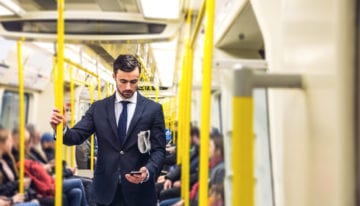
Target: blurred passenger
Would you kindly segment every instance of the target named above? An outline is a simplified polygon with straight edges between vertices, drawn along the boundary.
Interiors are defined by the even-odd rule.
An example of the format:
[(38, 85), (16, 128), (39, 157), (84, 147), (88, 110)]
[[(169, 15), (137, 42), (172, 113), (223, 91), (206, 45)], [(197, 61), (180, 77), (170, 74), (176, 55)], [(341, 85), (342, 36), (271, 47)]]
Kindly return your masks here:
[[(25, 130), (24, 136), (25, 140), (25, 158), (28, 159), (34, 160), (40, 162), (46, 170), (47, 172), (52, 173), (54, 165), (53, 162), (48, 162), (46, 156), (45, 158), (41, 158), (41, 156), (31, 151), (34, 151), (32, 145), (30, 134), (26, 128)], [(20, 133), (19, 128), (15, 127), (12, 131), (11, 136), (12, 136), (13, 144), (12, 153), (17, 163), (19, 161), (19, 157), (20, 137)]]
[[(30, 136), (29, 132), (25, 129), (25, 151), (26, 155), (25, 166), (25, 174), (30, 177), (33, 182), (33, 188), (41, 197), (48, 198), (53, 198), (55, 194), (55, 182), (52, 176), (48, 172), (43, 164), (35, 159), (29, 159), (29, 153), (31, 146)], [(70, 206), (87, 206), (86, 194), (81, 180), (77, 178), (73, 178), (69, 179), (63, 179), (63, 191), (66, 195)], [(19, 131), (16, 127), (12, 132), (13, 136), (14, 143), (12, 151), (15, 155), (19, 155), (19, 143), (20, 145), (19, 136)], [(16, 158), (19, 159), (19, 157)]]
[(36, 128), (34, 124), (28, 124), (26, 127), (30, 135), (31, 147), (29, 153), (30, 154), (36, 158), (38, 160), (44, 164), (48, 163), (48, 160), (44, 152), (40, 143), (40, 137), (41, 139), (40, 133)]
[(41, 147), (43, 151), (44, 151), (48, 161), (53, 161), (55, 157), (55, 145), (54, 138), (53, 134), (49, 133), (50, 132), (45, 132), (45, 133), (41, 135)]
[[(91, 157), (91, 141), (92, 140), (88, 139), (79, 145), (76, 145), (76, 149), (75, 151), (77, 167), (80, 169), (90, 169)], [(94, 137), (94, 166), (96, 163), (98, 146), (97, 142), (97, 138), (95, 134)]]
[(15, 165), (15, 161), (12, 155), (11, 156), (12, 140), (10, 134), (6, 129), (0, 127), (0, 192), (2, 203), (5, 205), (28, 206), (38, 206), (39, 204), (35, 197), (34, 193), (30, 194), (30, 190), (31, 178), (25, 178), (24, 181), (25, 190), (25, 194), (21, 194), (17, 192), (19, 188), (18, 170)]
[(223, 183), (218, 183), (220, 184), (216, 184), (212, 185), (210, 189), (209, 190), (209, 202), (208, 200), (209, 206), (223, 206), (224, 204), (224, 187)]
[[(218, 198), (222, 196), (220, 195), (217, 188), (222, 186), (214, 186), (217, 185), (222, 185), (224, 180), (225, 174), (224, 154), (223, 139), (222, 135), (218, 132), (214, 132), (210, 137), (209, 148), (209, 155), (210, 159), (209, 164), (209, 188), (213, 188), (213, 190), (209, 190), (209, 195), (214, 203), (212, 204), (217, 206), (222, 200)], [(191, 205), (198, 205), (198, 189), (199, 185), (197, 181), (192, 187), (190, 193)]]
[[(162, 204), (166, 205), (170, 205), (174, 202), (166, 199), (170, 199), (175, 198), (180, 199), (181, 183), (180, 184), (181, 170), (181, 165), (177, 165), (175, 168), (164, 176), (164, 181), (157, 184), (157, 189), (162, 186), (162, 190), (158, 191), (159, 199), (161, 201), (167, 200)], [(190, 186), (197, 182), (198, 178), (199, 156), (200, 133), (199, 128), (194, 126), (195, 127), (191, 127), (190, 136), (191, 134), (191, 143), (190, 166)]]
[[(211, 133), (209, 145), (209, 156), (210, 160), (209, 165), (209, 196), (208, 194), (209, 200), (209, 206), (224, 206), (224, 196), (223, 183), (225, 175), (224, 152), (223, 142), (223, 138), (221, 134), (220, 134), (218, 130), (212, 130)], [(191, 187), (190, 196), (190, 206), (198, 206), (198, 195), (199, 183), (197, 182)], [(171, 198), (160, 202), (160, 206), (182, 206), (184, 201), (179, 198)]]

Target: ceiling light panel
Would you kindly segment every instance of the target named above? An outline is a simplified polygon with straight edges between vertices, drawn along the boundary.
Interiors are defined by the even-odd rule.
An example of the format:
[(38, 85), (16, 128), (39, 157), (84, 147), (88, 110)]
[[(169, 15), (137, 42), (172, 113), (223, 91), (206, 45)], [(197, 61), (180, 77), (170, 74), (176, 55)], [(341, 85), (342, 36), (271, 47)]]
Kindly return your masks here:
[(180, 4), (179, 0), (141, 0), (141, 4), (143, 12), (144, 17), (147, 18), (151, 18), (170, 19), (178, 19), (179, 17), (180, 8)]
[(0, 16), (10, 15), (14, 15), (14, 13), (9, 10), (1, 5), (0, 6)]

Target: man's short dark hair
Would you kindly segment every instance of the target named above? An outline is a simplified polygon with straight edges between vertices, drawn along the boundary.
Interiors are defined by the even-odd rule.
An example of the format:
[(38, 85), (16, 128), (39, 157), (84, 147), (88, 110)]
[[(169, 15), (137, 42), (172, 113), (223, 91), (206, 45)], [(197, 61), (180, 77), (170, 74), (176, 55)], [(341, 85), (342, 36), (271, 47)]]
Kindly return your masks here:
[(141, 65), (134, 55), (130, 55), (126, 54), (127, 55), (119, 55), (113, 64), (113, 71), (115, 75), (118, 69), (119, 70), (126, 72), (130, 72), (137, 68), (139, 69), (139, 73), (141, 73)]

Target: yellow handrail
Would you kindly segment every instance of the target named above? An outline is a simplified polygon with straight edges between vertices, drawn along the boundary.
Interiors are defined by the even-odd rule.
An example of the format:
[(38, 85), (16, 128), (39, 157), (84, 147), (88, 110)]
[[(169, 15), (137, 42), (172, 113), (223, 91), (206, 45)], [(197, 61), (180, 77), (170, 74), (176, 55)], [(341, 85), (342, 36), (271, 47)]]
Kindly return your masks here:
[(24, 194), (24, 169), (25, 149), (25, 120), (24, 99), (24, 76), (23, 72), (22, 53), (22, 42), (20, 39), (17, 43), (17, 47), (18, 67), (18, 71), (19, 91), (19, 114), (20, 112), (19, 120), (19, 124), (20, 146), (19, 151), (20, 149), (19, 168), (20, 166), (19, 175), (19, 192), (23, 194)]
[(101, 89), (101, 81), (99, 77), (97, 77), (97, 84), (98, 84), (97, 88), (98, 92), (98, 97), (97, 95), (98, 98), (96, 99), (100, 100), (102, 98)]
[(190, 186), (190, 141), (190, 134), (191, 112), (191, 107), (192, 87), (193, 65), (193, 51), (190, 45), (189, 41), (188, 40), (187, 47), (187, 58), (186, 62), (187, 68), (187, 78), (189, 82), (186, 85), (186, 95), (185, 108), (186, 112), (184, 114), (184, 130), (186, 133), (186, 135), (184, 135), (184, 143), (183, 150), (184, 150), (183, 165), (182, 170), (183, 168), (182, 174), (186, 174), (184, 176), (184, 182), (182, 179), (182, 188), (184, 184), (184, 191), (183, 199), (184, 197), (185, 206), (191, 205), (190, 204), (189, 200), (190, 200), (189, 194)]
[(210, 120), (210, 113), (211, 93), (212, 71), (213, 40), (214, 13), (215, 9), (215, 0), (209, 0), (206, 4), (206, 15), (207, 19), (205, 31), (204, 55), (203, 70), (202, 95), (201, 101), (202, 105), (201, 110), (201, 129), (200, 136), (201, 134), (200, 142), (201, 140), (200, 149), (200, 164), (199, 187), (199, 205), (208, 205), (208, 192), (209, 152), (209, 142)]
[[(94, 169), (94, 134), (92, 134), (90, 138), (90, 170), (93, 171)], [(90, 103), (92, 104), (94, 101), (94, 86), (90, 84), (89, 86), (90, 98)]]
[[(182, 150), (181, 148), (183, 158), (181, 162), (182, 162), (181, 170), (181, 196), (184, 201), (185, 206), (190, 205), (189, 199), (190, 199), (189, 195), (190, 185), (190, 126), (191, 120), (190, 115), (191, 111), (192, 77), (192, 66), (193, 64), (192, 59), (193, 53), (192, 55), (192, 50), (190, 46), (190, 35), (192, 19), (192, 11), (190, 8), (188, 11), (186, 24), (187, 23), (188, 34), (186, 45), (183, 68), (184, 73), (181, 80), (182, 88), (184, 92), (180, 98), (183, 98), (183, 112), (179, 113), (183, 116), (181, 125), (182, 127), (180, 130), (184, 131), (181, 136), (182, 140)], [(189, 3), (191, 4), (191, 0)]]
[[(71, 64), (69, 68), (70, 84), (70, 104), (71, 116), (70, 125), (72, 128), (75, 124), (75, 97), (74, 86), (73, 69), (72, 65)], [(70, 161), (70, 165), (72, 168), (75, 167), (75, 148), (76, 147), (72, 146), (70, 148), (70, 154), (71, 158)]]
[(106, 97), (110, 96), (110, 86), (108, 82), (106, 82)]
[[(54, 81), (56, 82), (55, 85), (56, 90), (55, 99), (56, 108), (60, 110), (60, 114), (63, 114), (64, 91), (63, 81), (64, 83), (64, 0), (57, 0), (58, 4), (57, 10), (58, 8), (57, 31), (57, 66), (54, 73), (55, 76)], [(63, 173), (62, 166), (62, 149), (57, 149), (55, 153), (55, 165), (58, 165), (55, 169), (56, 176), (55, 177), (56, 181), (55, 198), (55, 206), (62, 206), (62, 171)], [(57, 126), (56, 133), (56, 148), (62, 148), (63, 140), (63, 122)]]
[(198, 14), (194, 29), (193, 33), (190, 40), (190, 47), (193, 48), (194, 48), (195, 43), (197, 36), (202, 24), (201, 25), (204, 16), (206, 4), (206, 0), (203, 0)]
[(79, 69), (95, 77), (99, 77), (97, 76), (99, 75), (91, 71), (77, 63), (76, 63), (69, 59), (65, 58), (64, 57), (64, 61), (69, 64), (74, 66)]
[(254, 138), (252, 129), (253, 129), (253, 97), (234, 97), (233, 100), (233, 118), (232, 150), (232, 170), (233, 174), (232, 179), (233, 180), (232, 187), (232, 205), (241, 205), (254, 206), (254, 181), (253, 177), (254, 171)]
[(156, 85), (155, 90), (155, 101), (158, 102), (159, 102), (159, 85)]

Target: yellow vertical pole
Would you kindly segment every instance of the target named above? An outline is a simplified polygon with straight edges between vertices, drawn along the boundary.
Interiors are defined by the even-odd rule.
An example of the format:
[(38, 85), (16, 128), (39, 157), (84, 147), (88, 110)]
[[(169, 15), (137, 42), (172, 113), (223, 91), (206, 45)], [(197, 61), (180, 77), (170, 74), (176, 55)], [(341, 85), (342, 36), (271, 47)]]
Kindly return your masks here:
[(20, 166), (19, 173), (19, 192), (23, 194), (24, 192), (24, 169), (25, 149), (25, 125), (24, 94), (24, 75), (23, 71), (22, 54), (22, 42), (20, 39), (17, 43), (17, 47), (18, 67), (18, 71), (19, 91), (19, 114), (20, 112), (19, 120), (20, 142), (20, 146), (19, 151), (20, 149), (19, 168)]
[(155, 92), (155, 101), (158, 102), (159, 102), (159, 85), (156, 85)]
[(110, 96), (110, 86), (109, 82), (106, 82), (106, 93), (107, 97)]
[[(55, 82), (56, 92), (55, 96), (56, 102), (56, 108), (60, 110), (60, 114), (63, 114), (64, 90), (63, 84), (64, 80), (64, 0), (58, 0), (57, 3), (58, 14), (57, 25), (57, 66), (54, 73), (55, 77), (54, 79), (56, 83)], [(64, 125), (62, 123), (57, 126), (56, 132), (56, 148), (55, 161), (56, 166), (57, 164), (56, 171), (55, 177), (56, 181), (55, 200), (55, 206), (62, 206), (62, 173), (63, 171), (61, 166), (62, 164), (62, 150), (61, 150), (63, 142), (63, 129)]]
[(201, 103), (202, 101), (201, 114), (201, 129), (200, 136), (201, 134), (200, 142), (201, 140), (200, 149), (200, 164), (199, 187), (199, 205), (208, 205), (208, 192), (209, 152), (209, 142), (210, 120), (210, 113), (211, 93), (212, 71), (213, 40), (213, 30), (214, 20), (215, 0), (208, 0), (206, 4), (206, 19), (205, 33), (204, 54), (203, 71), (202, 94)]
[[(90, 170), (93, 171), (94, 169), (94, 134), (91, 135), (90, 144)], [(90, 98), (90, 103), (92, 104), (94, 101), (94, 89), (93, 85), (90, 84), (89, 86)]]
[(176, 101), (177, 101), (176, 97), (172, 97), (171, 100), (171, 124), (172, 138), (173, 143), (176, 143), (177, 141), (177, 131), (175, 131), (176, 114)]
[(192, 91), (191, 93), (192, 85), (192, 69), (193, 61), (192, 63), (193, 55), (192, 49), (191, 49), (189, 41), (188, 40), (187, 47), (187, 62), (186, 64), (188, 72), (187, 73), (187, 77), (188, 81), (186, 85), (187, 89), (186, 90), (186, 98), (185, 107), (186, 111), (184, 114), (185, 125), (184, 130), (186, 133), (186, 135), (184, 135), (184, 145), (183, 147), (184, 151), (182, 169), (182, 173), (184, 178), (181, 180), (182, 184), (182, 187), (184, 187), (184, 193), (183, 197), (185, 205), (186, 206), (190, 205), (189, 199), (190, 200), (189, 194), (190, 188), (190, 133), (191, 111), (191, 101)]
[(232, 195), (232, 205), (239, 205), (254, 206), (254, 181), (253, 177), (254, 173), (254, 149), (253, 134), (252, 130), (253, 126), (253, 97), (234, 97), (233, 102), (233, 119), (232, 158), (232, 168), (233, 172)]
[(97, 77), (97, 84), (98, 94), (98, 98), (96, 99), (100, 100), (102, 98), (101, 89), (101, 82), (100, 77)]
[(181, 164), (182, 163), (183, 151), (183, 146), (184, 146), (183, 142), (183, 138), (184, 134), (187, 134), (184, 131), (184, 115), (183, 115), (185, 111), (184, 105), (185, 97), (185, 84), (186, 84), (185, 80), (186, 76), (186, 72), (183, 66), (179, 88), (179, 99), (178, 122), (178, 130), (177, 145), (176, 143), (177, 149), (177, 164)]
[[(70, 126), (73, 127), (75, 123), (75, 98), (74, 85), (73, 70), (73, 66), (71, 66), (69, 67), (70, 83), (70, 99), (71, 115)], [(71, 156), (70, 163), (71, 167), (75, 167), (75, 147), (73, 146), (71, 146), (70, 155)]]
[(181, 101), (183, 110), (179, 115), (182, 116), (181, 121), (181, 127), (179, 127), (179, 132), (182, 144), (181, 153), (177, 154), (182, 154), (181, 167), (181, 196), (184, 201), (184, 206), (189, 206), (190, 202), (189, 203), (190, 179), (190, 124), (191, 120), (190, 116), (191, 108), (191, 102), (192, 70), (192, 51), (190, 47), (190, 36), (192, 15), (192, 11), (193, 10), (189, 9), (186, 20), (188, 32), (185, 52), (183, 66), (183, 73), (181, 82), (182, 96), (180, 96)]

